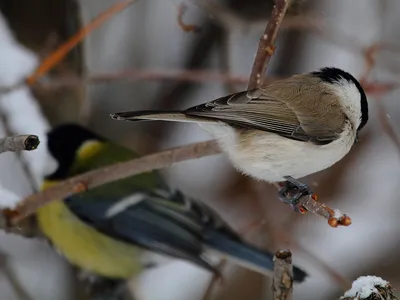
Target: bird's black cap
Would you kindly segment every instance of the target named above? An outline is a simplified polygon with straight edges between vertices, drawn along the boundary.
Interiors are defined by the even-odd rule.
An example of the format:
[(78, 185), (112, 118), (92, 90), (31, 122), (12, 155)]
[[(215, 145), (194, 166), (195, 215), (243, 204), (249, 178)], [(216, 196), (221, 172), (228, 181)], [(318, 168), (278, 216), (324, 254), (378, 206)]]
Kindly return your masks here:
[(366, 95), (364, 90), (358, 80), (353, 76), (349, 73), (338, 68), (332, 67), (326, 67), (311, 73), (313, 75), (318, 77), (322, 80), (333, 84), (345, 80), (354, 84), (357, 88), (360, 94), (361, 108), (361, 121), (357, 131), (360, 131), (364, 127), (368, 120), (368, 104)]
[(47, 145), (50, 153), (57, 161), (59, 165), (58, 170), (47, 178), (51, 179), (57, 179), (64, 176), (68, 169), (72, 164), (75, 158), (76, 152), (82, 144), (89, 140), (105, 140), (93, 132), (78, 124), (72, 123), (66, 123), (55, 127), (47, 133)]

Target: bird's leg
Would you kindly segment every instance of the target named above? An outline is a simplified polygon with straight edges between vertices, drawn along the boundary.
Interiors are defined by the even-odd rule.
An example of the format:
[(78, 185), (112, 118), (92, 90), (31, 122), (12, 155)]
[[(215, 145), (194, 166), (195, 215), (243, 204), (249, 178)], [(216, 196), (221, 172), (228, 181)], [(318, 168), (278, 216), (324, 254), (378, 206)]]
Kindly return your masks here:
[(281, 183), (280, 186), (281, 186), (278, 193), (278, 198), (283, 202), (290, 205), (296, 212), (304, 212), (305, 209), (300, 205), (299, 206), (299, 201), (301, 197), (314, 194), (307, 185), (289, 176), (285, 176), (286, 181)]

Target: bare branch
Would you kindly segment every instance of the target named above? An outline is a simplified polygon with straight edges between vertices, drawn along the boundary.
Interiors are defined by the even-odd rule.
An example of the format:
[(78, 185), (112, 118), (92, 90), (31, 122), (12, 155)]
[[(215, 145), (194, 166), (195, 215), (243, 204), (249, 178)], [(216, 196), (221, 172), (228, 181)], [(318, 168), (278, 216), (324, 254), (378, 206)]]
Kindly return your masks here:
[(256, 57), (255, 57), (250, 76), (248, 86), (248, 90), (252, 90), (262, 85), (268, 64), (274, 52), (275, 48), (274, 44), (281, 24), (284, 17), (286, 13), (288, 6), (288, 0), (276, 0), (275, 5), (272, 11), (271, 18), (268, 23), (266, 27), (265, 31), (259, 42)]
[(274, 260), (274, 268), (273, 283), (272, 287), (273, 289), (273, 300), (293, 300), (293, 276), (292, 255), (290, 250), (280, 250), (275, 253)]
[(35, 135), (17, 135), (15, 136), (11, 136), (0, 139), (0, 153), (7, 152), (12, 151), (10, 152), (15, 152), (24, 150), (28, 151), (35, 150), (38, 146), (40, 142), (38, 137)]
[(61, 87), (64, 87), (88, 84), (96, 84), (107, 83), (113, 81), (122, 81), (155, 80), (153, 81), (164, 80), (178, 81), (201, 82), (214, 82), (236, 84), (246, 84), (248, 80), (248, 76), (232, 75), (225, 73), (204, 70), (200, 71), (194, 70), (140, 70), (130, 69), (132, 70), (127, 70), (108, 73), (96, 74), (91, 76), (87, 79), (76, 77), (71, 77), (53, 78), (52, 80), (45, 83), (41, 83), (40, 86), (44, 88), (53, 89)]
[(11, 217), (10, 223), (14, 225), (21, 220), (34, 213), (40, 207), (56, 199), (63, 199), (68, 196), (91, 189), (104, 184), (142, 173), (160, 169), (167, 167), (175, 163), (197, 158), (222, 153), (215, 140), (211, 140), (203, 142), (191, 144), (163, 151), (158, 153), (145, 156), (125, 162), (120, 163), (98, 169), (73, 177), (45, 190), (27, 197), (22, 202), (15, 210), (16, 215)]

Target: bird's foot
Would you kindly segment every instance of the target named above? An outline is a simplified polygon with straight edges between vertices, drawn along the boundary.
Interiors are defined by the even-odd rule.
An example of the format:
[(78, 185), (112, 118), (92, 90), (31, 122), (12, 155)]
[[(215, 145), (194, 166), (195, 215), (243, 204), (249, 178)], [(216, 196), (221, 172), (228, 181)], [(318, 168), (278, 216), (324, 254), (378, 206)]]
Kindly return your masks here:
[(317, 197), (314, 194), (306, 184), (300, 182), (293, 178), (289, 176), (285, 176), (286, 181), (280, 184), (281, 187), (278, 193), (278, 198), (283, 202), (290, 205), (294, 211), (299, 212), (303, 214), (307, 212), (307, 209), (299, 202), (302, 197), (311, 195)]

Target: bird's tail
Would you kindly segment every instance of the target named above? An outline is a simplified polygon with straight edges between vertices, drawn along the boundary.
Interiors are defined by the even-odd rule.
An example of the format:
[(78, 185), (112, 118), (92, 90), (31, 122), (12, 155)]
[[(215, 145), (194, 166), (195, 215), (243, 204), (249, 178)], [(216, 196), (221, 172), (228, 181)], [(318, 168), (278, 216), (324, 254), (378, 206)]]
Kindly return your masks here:
[(189, 116), (185, 115), (182, 111), (166, 111), (146, 110), (143, 111), (130, 111), (124, 112), (114, 113), (110, 115), (114, 120), (134, 121), (157, 120), (164, 121), (187, 122), (204, 123), (208, 123), (212, 121), (204, 118)]
[[(242, 266), (260, 273), (270, 275), (273, 270), (274, 263), (273, 262), (273, 254), (267, 251), (259, 249), (239, 240), (232, 239), (221, 233), (214, 230), (211, 230), (205, 234), (205, 243), (210, 253), (215, 251), (218, 256), (224, 256)], [(297, 282), (303, 282), (308, 275), (304, 271), (293, 265), (293, 279)]]

